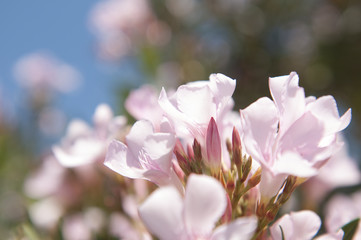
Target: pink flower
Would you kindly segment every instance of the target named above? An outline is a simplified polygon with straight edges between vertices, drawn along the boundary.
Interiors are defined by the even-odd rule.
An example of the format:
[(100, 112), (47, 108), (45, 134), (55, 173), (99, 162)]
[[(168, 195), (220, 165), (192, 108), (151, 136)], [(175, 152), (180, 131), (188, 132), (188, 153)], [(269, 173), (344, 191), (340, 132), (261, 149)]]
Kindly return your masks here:
[[(332, 198), (327, 204), (325, 210), (325, 221), (324, 221), (326, 228), (327, 232), (333, 234), (337, 232), (341, 227), (353, 220), (357, 218), (361, 218), (361, 193), (360, 191), (348, 196), (339, 194)], [(357, 239), (357, 240), (361, 239), (361, 222), (359, 222), (358, 226), (353, 239)]]
[(222, 186), (218, 181), (211, 177), (203, 175), (197, 175), (191, 174), (186, 185), (184, 200), (174, 187), (164, 187), (157, 190), (140, 206), (139, 211), (141, 218), (148, 229), (161, 240), (174, 239), (180, 240), (187, 239), (191, 240), (200, 239), (250, 239), (255, 231), (257, 224), (256, 218), (252, 217), (248, 217), (240, 218), (226, 225), (222, 225), (214, 229), (217, 222), (224, 213), (227, 204), (226, 193)]
[(96, 31), (101, 33), (108, 32), (117, 32), (121, 31), (128, 32), (139, 31), (139, 29), (145, 25), (152, 15), (150, 9), (146, 0), (106, 0), (108, 1), (103, 1), (96, 4), (90, 15), (90, 19), (92, 26)]
[[(222, 74), (212, 74), (209, 81), (199, 81), (180, 86), (175, 93), (169, 98), (163, 88), (159, 98), (159, 103), (165, 114), (173, 124), (177, 136), (185, 139), (186, 142), (192, 142), (195, 137), (202, 146), (205, 146), (205, 138), (208, 125), (211, 118), (213, 117), (218, 127), (219, 134), (222, 140), (225, 139), (224, 130), (228, 124), (226, 116), (230, 115), (233, 104), (232, 95), (235, 89), (236, 81)], [(229, 159), (225, 144), (225, 141), (222, 141), (222, 152), (223, 160), (228, 168), (229, 166)]]
[(16, 80), (23, 86), (33, 90), (55, 90), (61, 92), (69, 92), (75, 89), (78, 85), (81, 79), (80, 73), (71, 66), (57, 59), (50, 55), (43, 53), (33, 53), (28, 55), (21, 58), (16, 64), (14, 68), (14, 72)]
[(42, 163), (39, 168), (29, 174), (25, 181), (24, 186), (24, 191), (27, 196), (31, 198), (42, 198), (47, 197), (54, 194), (61, 188), (66, 174), (65, 169), (54, 157), (52, 154), (44, 159)]
[(332, 96), (326, 96), (316, 99), (313, 97), (305, 98), (304, 89), (298, 86), (298, 75), (294, 72), (287, 76), (278, 77), (269, 79), (270, 90), (273, 98), (273, 101), (265, 97), (261, 98), (245, 109), (241, 111), (241, 118), (243, 134), (242, 138), (246, 151), (254, 160), (259, 162), (262, 166), (262, 170), (261, 191), (264, 196), (271, 197), (277, 193), (284, 180), (287, 175), (292, 175), (302, 177), (310, 177), (316, 175), (319, 169), (332, 155), (339, 146), (337, 139), (337, 133), (342, 130), (349, 124), (351, 117), (351, 112), (349, 109), (341, 118), (339, 116), (335, 100)]
[(120, 213), (115, 212), (111, 214), (109, 222), (109, 230), (111, 235), (120, 239), (133, 239), (146, 240), (150, 240), (152, 239), (149, 233), (144, 229), (138, 226), (134, 226), (134, 224), (125, 216)]
[(172, 158), (173, 150), (175, 143), (175, 138), (173, 134), (167, 133), (154, 132), (152, 124), (148, 121), (144, 120), (140, 120), (135, 123), (126, 138), (126, 144), (116, 140), (113, 140), (109, 147), (104, 164), (114, 171), (124, 176), (131, 178), (137, 178), (149, 180), (159, 185), (167, 184), (177, 179), (173, 171), (171, 162)]
[(282, 230), (283, 232), (284, 239), (300, 240), (304, 240), (311, 239), (316, 235), (321, 225), (321, 221), (318, 215), (311, 211), (307, 210), (296, 212), (292, 212), (283, 216), (278, 220), (270, 227), (270, 232), (273, 240), (278, 240), (282, 239)]
[(54, 155), (61, 164), (66, 167), (75, 167), (87, 164), (93, 163), (103, 157), (110, 140), (116, 136), (125, 126), (126, 121), (124, 117), (120, 116), (114, 117), (110, 107), (104, 104), (102, 104), (97, 107), (93, 118), (94, 128), (92, 128), (86, 123), (80, 120), (74, 120), (69, 124), (66, 135), (62, 140), (60, 145), (53, 146)]
[(144, 36), (149, 25), (154, 17), (148, 5), (148, 1), (144, 0), (105, 0), (107, 1), (102, 1), (95, 5), (90, 14), (90, 24), (92, 28), (97, 36), (99, 43), (101, 57), (102, 57), (108, 60), (116, 60), (128, 54), (132, 48), (133, 41), (139, 39), (143, 39), (146, 37), (135, 38), (140, 35)]

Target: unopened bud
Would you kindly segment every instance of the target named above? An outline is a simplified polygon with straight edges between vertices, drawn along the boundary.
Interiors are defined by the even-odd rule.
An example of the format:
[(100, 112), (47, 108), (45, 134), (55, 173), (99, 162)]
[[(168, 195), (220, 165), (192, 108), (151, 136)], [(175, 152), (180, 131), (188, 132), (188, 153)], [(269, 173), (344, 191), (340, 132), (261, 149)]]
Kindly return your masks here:
[(191, 159), (194, 159), (194, 154), (193, 147), (189, 144), (188, 143), (187, 148), (188, 157), (191, 161)]
[(177, 151), (174, 151), (174, 153), (179, 164), (179, 165), (183, 167), (184, 166), (185, 168), (188, 164), (187, 158)]
[(232, 134), (232, 148), (233, 160), (237, 167), (238, 166), (242, 164), (242, 150), (240, 136), (238, 131), (234, 126)]
[(262, 170), (260, 166), (256, 171), (251, 177), (248, 181), (248, 184), (249, 188), (252, 188), (259, 184), (261, 179), (261, 174)]
[(173, 160), (175, 161), (172, 161), (172, 163), (173, 169), (176, 174), (181, 181), (185, 180), (184, 179), (185, 174), (179, 165), (177, 161)]
[(195, 161), (202, 161), (202, 157), (201, 146), (197, 140), (195, 139), (194, 138), (193, 149), (194, 157)]
[(249, 173), (250, 173), (252, 166), (252, 158), (250, 157), (248, 157), (247, 161), (243, 164), (242, 169), (242, 173), (241, 182), (244, 182), (247, 178)]
[(207, 159), (207, 163), (211, 168), (215, 168), (216, 169), (221, 167), (221, 159), (222, 155), (221, 148), (221, 141), (216, 122), (215, 121), (213, 117), (212, 117), (209, 123), (206, 135), (206, 143)]
[(173, 152), (177, 152), (183, 156), (186, 156), (186, 153), (182, 145), (182, 144), (178, 138), (176, 140), (175, 146)]

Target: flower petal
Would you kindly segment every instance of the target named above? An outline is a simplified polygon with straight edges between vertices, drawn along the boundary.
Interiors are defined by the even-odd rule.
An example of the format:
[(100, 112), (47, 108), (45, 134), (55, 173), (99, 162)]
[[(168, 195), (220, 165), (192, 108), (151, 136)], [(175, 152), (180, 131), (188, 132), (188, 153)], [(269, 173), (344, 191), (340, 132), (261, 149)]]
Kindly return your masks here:
[(216, 228), (212, 236), (211, 240), (250, 240), (253, 235), (256, 229), (257, 225), (257, 218), (252, 216), (253, 217), (242, 217), (235, 220), (229, 224), (225, 225), (221, 225), (221, 226)]
[(184, 217), (186, 229), (191, 236), (197, 236), (202, 237), (209, 236), (216, 223), (225, 211), (227, 203), (225, 191), (220, 183), (215, 179), (208, 176), (191, 174), (187, 183), (185, 196)]
[(177, 93), (177, 105), (179, 110), (187, 116), (198, 124), (208, 124), (209, 120), (211, 116), (215, 116), (216, 110), (216, 106), (212, 104), (213, 102), (212, 93), (207, 85), (198, 87), (198, 84), (186, 84), (188, 85), (183, 85), (178, 88)]
[(140, 152), (142, 148), (146, 138), (150, 135), (152, 135), (154, 131), (153, 128), (152, 123), (146, 120), (138, 120), (132, 127), (129, 133), (126, 137), (126, 143), (130, 151), (136, 156)]
[(272, 147), (276, 137), (278, 124), (278, 119), (277, 110), (273, 102), (268, 98), (264, 97), (259, 99), (254, 103), (249, 106), (245, 109), (240, 111), (241, 115), (241, 121), (243, 132), (243, 139), (242, 139), (247, 152), (249, 154), (257, 161), (266, 163), (271, 157), (272, 151)]
[(175, 138), (173, 134), (167, 133), (156, 133), (152, 135), (150, 135), (145, 139), (144, 144), (144, 149), (147, 154), (152, 160), (152, 162), (154, 161), (160, 169), (166, 173), (169, 173), (171, 166), (171, 158), (173, 150), (175, 143)]
[(313, 166), (310, 162), (303, 158), (298, 154), (295, 152), (288, 151), (279, 156), (273, 167), (274, 172), (279, 173), (283, 173), (300, 177), (310, 177), (316, 175), (318, 171)]
[(328, 137), (328, 141), (324, 140), (322, 145), (328, 144), (334, 140), (335, 136), (334, 134), (342, 130), (347, 127), (351, 120), (351, 109), (348, 109), (344, 115), (340, 118), (338, 111), (337, 106), (335, 99), (331, 96), (324, 96), (319, 98), (315, 101), (311, 103), (307, 106), (310, 111), (323, 123), (325, 130), (325, 137)]
[(298, 86), (299, 80), (298, 75), (293, 71), (290, 75), (272, 78), (269, 79), (269, 85), (271, 94), (274, 100), (276, 106), (280, 114), (280, 132), (286, 131), (290, 125), (304, 113), (306, 104), (305, 101), (305, 96), (304, 89)]
[(143, 175), (145, 171), (141, 169), (138, 159), (134, 157), (125, 144), (114, 139), (109, 146), (105, 160), (104, 165), (121, 175), (131, 178), (144, 178)]
[(145, 201), (139, 208), (139, 213), (142, 220), (150, 232), (157, 236), (160, 240), (177, 239), (183, 239), (180, 237), (184, 234), (184, 226), (182, 220), (182, 216), (183, 204), (182, 199), (178, 191), (173, 187), (163, 187), (158, 189), (149, 196)]
[(282, 239), (281, 227), (283, 232), (285, 239), (293, 239), (297, 240), (310, 239), (317, 233), (321, 225), (321, 221), (318, 215), (311, 211), (307, 210), (296, 212), (292, 212), (289, 214), (285, 215), (273, 224), (270, 229), (271, 235), (273, 239)]

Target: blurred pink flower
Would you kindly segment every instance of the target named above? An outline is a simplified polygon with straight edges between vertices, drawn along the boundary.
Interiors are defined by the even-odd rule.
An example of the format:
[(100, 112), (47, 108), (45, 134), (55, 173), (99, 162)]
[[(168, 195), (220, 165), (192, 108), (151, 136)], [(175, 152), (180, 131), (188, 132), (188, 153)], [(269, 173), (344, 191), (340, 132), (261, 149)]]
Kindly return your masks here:
[(68, 215), (64, 217), (64, 222), (62, 226), (62, 233), (64, 240), (85, 240), (92, 239), (105, 227), (106, 221), (106, 216), (102, 209), (95, 207), (88, 207), (81, 212)]
[(248, 217), (240, 218), (226, 225), (222, 225), (214, 229), (217, 222), (224, 213), (227, 204), (226, 193), (221, 184), (213, 178), (208, 176), (191, 174), (186, 185), (184, 200), (178, 191), (173, 187), (163, 187), (153, 192), (147, 200), (140, 206), (139, 211), (140, 216), (144, 223), (150, 231), (161, 240), (174, 239), (229, 239), (239, 240), (251, 238), (257, 226), (257, 219), (253, 217)]
[(44, 159), (42, 163), (39, 168), (29, 174), (25, 181), (24, 186), (24, 191), (27, 196), (31, 198), (42, 198), (47, 197), (56, 193), (60, 188), (63, 183), (65, 176), (65, 168), (57, 161), (52, 154)]
[(82, 165), (93, 163), (98, 160), (102, 160), (105, 155), (106, 148), (111, 140), (121, 133), (126, 123), (126, 119), (122, 116), (118, 116), (114, 117), (109, 105), (102, 104), (97, 107), (93, 118), (94, 130), (86, 123), (80, 120), (74, 120), (69, 124), (66, 136), (62, 140), (60, 145), (53, 146), (54, 155), (61, 164), (66, 167), (76, 167)]
[(148, 4), (148, 0), (104, 0), (96, 4), (90, 14), (90, 18), (91, 24), (94, 28), (95, 31), (102, 32), (133, 31), (137, 31), (151, 18), (152, 14)]
[(137, 178), (149, 180), (159, 185), (167, 184), (175, 181), (179, 182), (172, 168), (171, 160), (175, 143), (175, 138), (173, 134), (167, 133), (154, 132), (152, 124), (146, 120), (140, 120), (135, 123), (126, 137), (126, 144), (116, 140), (113, 140), (109, 147), (104, 164), (114, 171), (124, 176), (131, 178)]
[[(186, 142), (192, 142), (195, 137), (201, 145), (205, 147), (205, 141), (206, 133), (210, 119), (213, 117), (217, 125), (220, 137), (224, 140), (224, 130), (228, 123), (227, 117), (230, 113), (234, 103), (233, 102), (232, 95), (235, 89), (236, 81), (222, 74), (212, 74), (209, 81), (201, 81), (193, 82), (180, 86), (172, 96), (168, 97), (166, 91), (162, 89), (159, 99), (159, 103), (165, 114), (170, 120), (177, 136), (178, 137), (185, 139)], [(223, 161), (228, 168), (230, 164), (228, 154), (225, 144), (225, 141), (222, 141), (222, 153)], [(204, 152), (203, 156), (205, 157), (206, 153)]]
[[(353, 220), (357, 218), (361, 218), (361, 191), (355, 193), (350, 196), (342, 195), (340, 194), (333, 197), (327, 204), (325, 210), (325, 219), (324, 221), (326, 229), (328, 233), (337, 233), (341, 227)], [(359, 224), (353, 239), (357, 240), (361, 240), (361, 221)]]
[(254, 160), (260, 162), (263, 168), (261, 183), (261, 191), (264, 197), (272, 197), (278, 192), (286, 176), (291, 175), (302, 177), (310, 177), (316, 175), (319, 169), (332, 155), (340, 145), (337, 141), (337, 133), (342, 130), (349, 124), (351, 117), (351, 110), (349, 110), (341, 117), (339, 117), (336, 102), (332, 96), (324, 96), (317, 99), (313, 97), (305, 98), (304, 89), (298, 86), (298, 75), (294, 72), (287, 76), (278, 77), (269, 79), (269, 85), (273, 101), (266, 97), (261, 98), (245, 109), (240, 111), (243, 132), (242, 138), (246, 151)]
[(283, 239), (282, 236), (282, 231), (283, 233), (284, 239), (300, 240), (304, 240), (311, 239), (316, 235), (321, 225), (321, 220), (317, 214), (311, 211), (307, 210), (296, 212), (292, 212), (283, 216), (278, 220), (270, 227), (270, 231), (272, 239), (277, 240)]
[(92, 238), (92, 235), (91, 230), (84, 220), (82, 214), (78, 213), (79, 214), (75, 214), (68, 216), (64, 217), (64, 222), (62, 226), (62, 233), (64, 240), (88, 240)]
[(31, 204), (28, 209), (28, 213), (31, 220), (33, 224), (42, 229), (49, 230), (51, 230), (55, 228), (58, 222), (63, 215), (65, 211), (64, 207), (60, 201), (57, 198), (53, 197), (46, 197), (36, 202)]
[(27, 55), (21, 58), (15, 65), (14, 70), (14, 74), (17, 81), (23, 86), (32, 90), (42, 91), (44, 90), (49, 91), (53, 90), (61, 92), (69, 92), (75, 89), (79, 84), (81, 80), (81, 74), (71, 66), (63, 62), (48, 54), (39, 52)]
[(101, 1), (95, 5), (90, 14), (90, 24), (92, 29), (97, 36), (99, 42), (100, 56), (105, 59), (112, 60), (118, 59), (128, 54), (132, 47), (132, 42), (138, 34), (145, 35), (146, 29), (153, 18), (153, 15), (148, 5), (148, 1), (144, 0), (104, 0), (106, 1)]
[(112, 213), (110, 217), (109, 230), (112, 236), (118, 237), (119, 239), (140, 240), (151, 240), (152, 238), (148, 232), (144, 229), (140, 229), (135, 226), (130, 222), (129, 218), (126, 217), (120, 213), (114, 212), (116, 213)]

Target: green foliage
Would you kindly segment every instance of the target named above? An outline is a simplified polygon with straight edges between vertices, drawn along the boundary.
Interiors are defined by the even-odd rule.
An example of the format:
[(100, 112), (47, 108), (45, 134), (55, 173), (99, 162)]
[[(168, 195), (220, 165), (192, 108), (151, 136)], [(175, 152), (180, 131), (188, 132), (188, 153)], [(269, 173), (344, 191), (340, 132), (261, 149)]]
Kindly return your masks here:
[(342, 227), (342, 229), (344, 232), (343, 240), (352, 240), (355, 233), (357, 229), (360, 219), (361, 218), (357, 218), (346, 224)]

